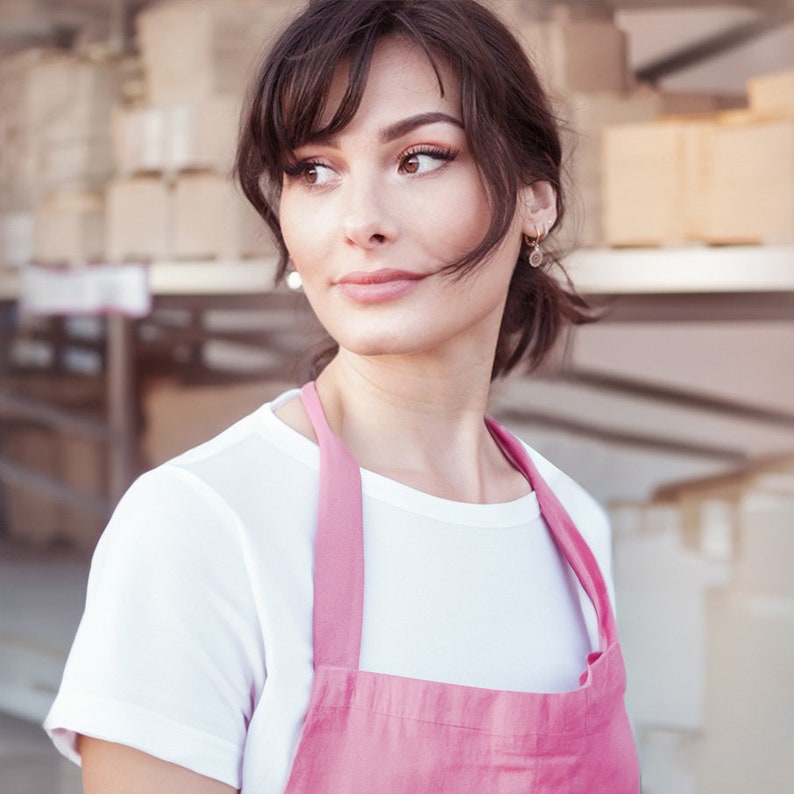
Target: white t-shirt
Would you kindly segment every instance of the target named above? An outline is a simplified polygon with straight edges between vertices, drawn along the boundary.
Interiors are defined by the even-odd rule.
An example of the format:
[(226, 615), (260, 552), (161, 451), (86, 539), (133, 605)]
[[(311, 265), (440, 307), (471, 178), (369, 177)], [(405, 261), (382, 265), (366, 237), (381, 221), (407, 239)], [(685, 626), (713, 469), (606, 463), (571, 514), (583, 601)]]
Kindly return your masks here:
[[(74, 738), (80, 733), (131, 746), (254, 794), (283, 792), (296, 749), (312, 683), (312, 569), (318, 495), (319, 447), (276, 418), (272, 410), (297, 394), (292, 390), (232, 426), (215, 438), (142, 476), (123, 497), (96, 550), (90, 573), (86, 607), (66, 668), (61, 689), (44, 725), (60, 751), (79, 763)], [(551, 540), (534, 494), (503, 504), (467, 504), (437, 498), (363, 469), (365, 587), (360, 668), (371, 671), (495, 689), (553, 692), (577, 688), (587, 653), (598, 645), (593, 607)], [(590, 545), (609, 584), (610, 530), (604, 512), (579, 486), (529, 448), (533, 460)]]

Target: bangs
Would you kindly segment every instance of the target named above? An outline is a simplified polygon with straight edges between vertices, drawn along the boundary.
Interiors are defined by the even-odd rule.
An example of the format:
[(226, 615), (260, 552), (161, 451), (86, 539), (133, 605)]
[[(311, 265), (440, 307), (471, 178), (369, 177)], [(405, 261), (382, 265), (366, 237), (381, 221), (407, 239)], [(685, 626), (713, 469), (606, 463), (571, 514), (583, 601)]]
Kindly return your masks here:
[[(284, 170), (294, 163), (294, 150), (313, 139), (333, 137), (349, 125), (360, 108), (376, 46), (381, 39), (398, 36), (417, 46), (426, 56), (437, 77), (441, 97), (445, 92), (439, 64), (448, 66), (460, 85), (462, 121), (470, 153), (477, 166), (491, 215), (490, 224), (481, 242), (445, 268), (451, 279), (463, 278), (482, 265), (508, 234), (515, 215), (521, 189), (537, 181), (547, 181), (556, 192), (557, 218), (552, 231), (562, 222), (565, 210), (559, 121), (523, 47), (494, 13), (474, 0), (309, 0), (308, 7), (286, 27), (261, 65), (243, 110), (234, 170), (240, 188), (272, 232), (279, 254), (276, 282), (282, 281), (289, 264), (289, 254), (282, 234), (278, 214)], [(564, 324), (588, 321), (585, 305), (570, 286), (566, 289), (545, 269), (560, 266), (560, 252), (546, 245), (545, 266), (537, 270), (517, 265), (510, 288), (492, 375), (503, 375), (524, 361), (535, 367), (550, 349)], [(345, 89), (335, 108), (329, 104), (337, 71), (347, 69)]]
[[(388, 37), (404, 36), (424, 51), (436, 75), (441, 96), (444, 96), (444, 85), (437, 61), (424, 38), (401, 12), (373, 14), (367, 2), (353, 3), (342, 0), (348, 14), (359, 5), (357, 24), (344, 26), (339, 32), (331, 25), (320, 31), (308, 21), (307, 27), (315, 35), (302, 37), (299, 30), (290, 44), (290, 52), (282, 59), (271, 57), (271, 62), (278, 65), (261, 83), (263, 89), (254, 94), (250, 108), (253, 139), (259, 143), (261, 158), (272, 188), (278, 193), (284, 167), (291, 162), (293, 151), (311, 139), (330, 137), (344, 129), (354, 118), (360, 106), (366, 86), (373, 55), (379, 41)], [(323, 124), (323, 120), (328, 114), (328, 100), (339, 67), (348, 69), (347, 82), (344, 93), (329, 121)]]

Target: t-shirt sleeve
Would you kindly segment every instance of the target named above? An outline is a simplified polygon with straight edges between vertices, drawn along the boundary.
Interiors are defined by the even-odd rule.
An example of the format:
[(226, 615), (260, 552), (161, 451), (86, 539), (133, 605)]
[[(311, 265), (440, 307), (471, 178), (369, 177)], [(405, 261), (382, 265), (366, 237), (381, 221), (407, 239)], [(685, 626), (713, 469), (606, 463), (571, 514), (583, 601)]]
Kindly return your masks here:
[(168, 464), (141, 477), (123, 497), (97, 547), (89, 576), (86, 607), (67, 663), (59, 692), (44, 725), (60, 752), (80, 763), (75, 746), (78, 733), (129, 746), (239, 788), (244, 744), (248, 724), (265, 677), (265, 659), (256, 600), (247, 568), (244, 538), (236, 515), (212, 489), (189, 471)]

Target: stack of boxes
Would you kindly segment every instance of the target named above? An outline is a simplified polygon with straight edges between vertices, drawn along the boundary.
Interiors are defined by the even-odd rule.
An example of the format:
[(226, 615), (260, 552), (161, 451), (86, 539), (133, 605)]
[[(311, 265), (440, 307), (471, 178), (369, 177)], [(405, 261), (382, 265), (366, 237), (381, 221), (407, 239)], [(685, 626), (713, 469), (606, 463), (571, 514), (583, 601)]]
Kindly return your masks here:
[(691, 95), (680, 97), (661, 94), (649, 87), (635, 84), (628, 62), (628, 45), (626, 34), (617, 27), (610, 16), (579, 18), (563, 7), (553, 9), (548, 19), (540, 21), (522, 16), (522, 3), (515, 2), (505, 7), (498, 3), (494, 5), (518, 33), (554, 102), (558, 116), (564, 120), (565, 177), (567, 182), (569, 215), (562, 229), (563, 247), (596, 246), (603, 245), (602, 204), (603, 163), (601, 154), (605, 130), (611, 126), (651, 121), (674, 107), (685, 106), (687, 111), (700, 112), (713, 109), (716, 103), (711, 96)]
[(130, 92), (129, 61), (105, 57), (96, 59), (65, 51), (29, 50), (0, 60), (0, 266), (18, 267), (28, 263), (78, 266), (97, 261), (233, 259), (271, 253), (272, 245), (262, 222), (232, 185), (231, 173), (241, 105), (258, 57), (296, 3), (286, 0), (168, 0), (147, 5), (136, 21), (143, 77), (142, 90)]
[[(609, 16), (577, 18), (575, 8), (553, 7), (543, 22), (527, 17), (528, 7), (519, 0), (493, 0), (492, 5), (520, 35), (564, 123), (564, 138), (569, 217), (562, 229), (562, 247), (655, 245), (702, 241), (717, 244), (777, 242), (794, 240), (794, 134), (791, 129), (794, 103), (791, 73), (749, 81), (749, 110), (719, 112), (732, 98), (701, 94), (667, 94), (634, 83), (628, 63), (626, 37)], [(752, 207), (746, 207), (746, 196), (752, 196)]]
[(693, 117), (671, 117), (647, 124), (610, 128), (605, 135), (603, 200), (605, 243), (618, 246), (671, 244), (693, 242), (716, 244), (777, 243), (794, 241), (794, 71), (755, 78), (748, 82), (749, 108)]
[(265, 254), (273, 250), (263, 223), (235, 188), (231, 176), (240, 110), (246, 88), (260, 53), (283, 21), (291, 4), (264, 0), (236, 0), (232, 3), (201, 0), (177, 0), (146, 7), (137, 20), (138, 39), (145, 78), (145, 101), (117, 109), (113, 121), (113, 143), (118, 176), (108, 186), (108, 236), (107, 253), (109, 260), (234, 259)]
[(70, 52), (30, 50), (5, 59), (0, 65), (0, 213), (0, 260), (6, 265), (18, 266), (33, 260), (49, 264), (80, 264), (104, 257), (102, 188), (113, 172), (109, 126), (110, 113), (120, 97), (120, 64), (110, 60), (92, 60)]
[(607, 125), (650, 120), (659, 115), (660, 95), (649, 89), (635, 87), (628, 66), (628, 47), (625, 33), (617, 27), (611, 17), (578, 18), (561, 8), (554, 10), (548, 20), (522, 19), (520, 13), (512, 13), (511, 19), (555, 104), (558, 115), (564, 120), (565, 172), (569, 185), (569, 215), (562, 229), (566, 246), (593, 246), (601, 244), (600, 202), (602, 177), (600, 152), (602, 132)]

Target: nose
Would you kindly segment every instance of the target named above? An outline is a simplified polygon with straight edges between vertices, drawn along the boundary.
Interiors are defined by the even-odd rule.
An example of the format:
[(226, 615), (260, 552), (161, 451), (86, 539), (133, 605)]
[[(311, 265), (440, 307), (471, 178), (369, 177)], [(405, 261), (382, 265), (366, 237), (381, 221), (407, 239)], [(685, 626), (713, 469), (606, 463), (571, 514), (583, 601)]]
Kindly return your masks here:
[(387, 191), (373, 179), (362, 175), (348, 179), (342, 229), (346, 242), (350, 245), (366, 249), (373, 249), (383, 246), (396, 236), (396, 223), (391, 211)]

